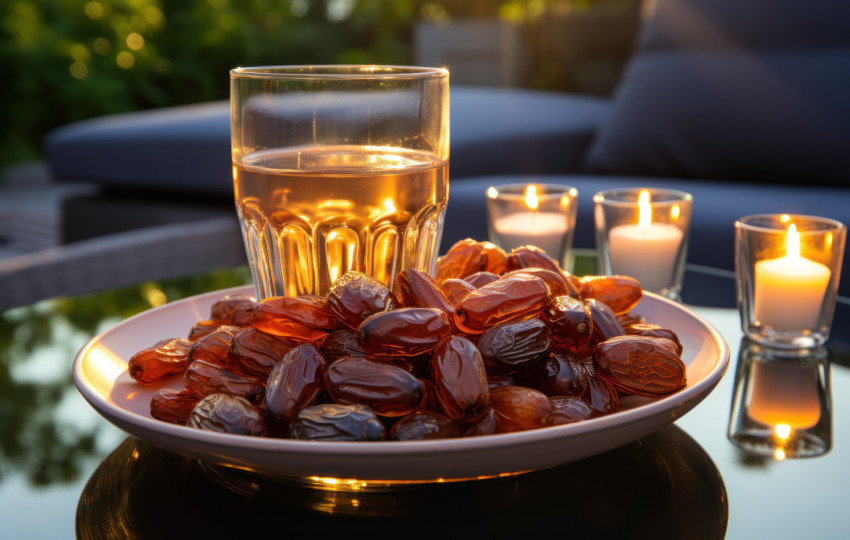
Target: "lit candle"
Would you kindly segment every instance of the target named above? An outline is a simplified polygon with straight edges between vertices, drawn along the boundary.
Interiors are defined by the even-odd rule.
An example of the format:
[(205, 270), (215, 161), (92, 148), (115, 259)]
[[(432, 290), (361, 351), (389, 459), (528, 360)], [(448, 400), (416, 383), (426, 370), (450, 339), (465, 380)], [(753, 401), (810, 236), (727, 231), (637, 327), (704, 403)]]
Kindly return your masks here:
[(754, 361), (751, 368), (750, 379), (751, 388), (747, 414), (752, 420), (768, 426), (772, 426), (779, 437), (784, 439), (789, 436), (792, 429), (809, 429), (817, 424), (821, 417), (821, 407), (818, 395), (818, 379), (813, 367), (793, 362), (768, 362)]
[(538, 211), (539, 202), (536, 193), (536, 186), (528, 186), (524, 202), (528, 210), (513, 213), (498, 217), (493, 222), (493, 227), (499, 238), (501, 247), (507, 251), (526, 245), (533, 245), (538, 247), (554, 258), (558, 259), (562, 251), (564, 240), (569, 227), (568, 218), (566, 213)]
[(800, 236), (794, 224), (790, 224), (786, 237), (786, 256), (759, 261), (755, 264), (754, 275), (754, 318), (763, 326), (782, 331), (815, 330), (818, 326), (824, 297), (831, 275), (830, 269), (823, 264), (801, 257), (800, 252)]
[(610, 230), (608, 239), (612, 273), (631, 276), (639, 281), (644, 289), (655, 292), (659, 292), (671, 286), (677, 256), (681, 247), (683, 233), (677, 226), (667, 223), (653, 223), (648, 191), (641, 191), (638, 201), (639, 212), (638, 223), (616, 226)]

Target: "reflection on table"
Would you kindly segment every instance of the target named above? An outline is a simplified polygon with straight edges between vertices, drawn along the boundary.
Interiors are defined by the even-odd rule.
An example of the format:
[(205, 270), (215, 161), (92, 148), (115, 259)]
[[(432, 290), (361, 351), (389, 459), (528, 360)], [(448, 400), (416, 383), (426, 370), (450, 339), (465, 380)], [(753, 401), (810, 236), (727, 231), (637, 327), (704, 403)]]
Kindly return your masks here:
[(728, 501), (723, 481), (709, 455), (689, 436), (673, 424), (649, 436), (618, 449), (552, 469), (496, 479), (430, 484), (349, 486), (342, 489), (320, 488), (298, 479), (273, 478), (242, 470), (210, 465), (170, 453), (130, 437), (105, 459), (90, 479), (80, 498), (75, 527), (79, 538), (152, 537), (162, 534), (164, 522), (171, 537), (249, 537), (255, 534), (368, 535), (372, 537), (421, 537), (441, 535), (480, 537), (537, 534), (611, 536), (629, 537), (650, 535), (657, 538), (724, 538), (728, 517)]

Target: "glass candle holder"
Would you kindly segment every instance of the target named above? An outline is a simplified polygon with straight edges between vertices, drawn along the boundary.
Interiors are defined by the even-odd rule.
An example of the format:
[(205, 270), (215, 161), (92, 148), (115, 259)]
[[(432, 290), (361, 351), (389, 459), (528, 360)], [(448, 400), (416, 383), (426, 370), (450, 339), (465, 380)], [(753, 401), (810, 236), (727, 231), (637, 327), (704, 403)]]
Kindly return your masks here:
[(847, 228), (838, 221), (818, 217), (782, 214), (745, 216), (735, 223), (735, 242), (737, 301), (744, 333), (754, 341), (775, 347), (794, 348), (817, 347), (828, 339), (835, 308)]
[(538, 247), (560, 263), (563, 269), (569, 269), (569, 258), (577, 212), (577, 191), (574, 187), (551, 184), (520, 183), (490, 187), (487, 191), (487, 209), (489, 240), (508, 252), (518, 247), (532, 245)]
[(687, 251), (693, 199), (689, 193), (661, 188), (623, 188), (599, 192), (594, 197), (594, 214), (599, 272), (608, 275), (626, 275), (638, 279), (643, 289), (674, 299), (679, 299)]
[(728, 436), (731, 442), (748, 453), (779, 459), (821, 456), (830, 450), (832, 421), (829, 363), (826, 350), (821, 346), (803, 354), (766, 347), (744, 337), (740, 350)]

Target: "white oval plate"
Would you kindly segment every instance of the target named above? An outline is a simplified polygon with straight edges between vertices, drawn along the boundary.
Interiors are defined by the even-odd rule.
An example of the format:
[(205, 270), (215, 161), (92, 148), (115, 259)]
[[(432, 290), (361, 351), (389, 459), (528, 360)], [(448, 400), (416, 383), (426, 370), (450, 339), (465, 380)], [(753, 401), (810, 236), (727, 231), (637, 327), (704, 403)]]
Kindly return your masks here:
[(172, 452), (217, 464), (249, 469), (273, 475), (342, 478), (369, 480), (443, 480), (485, 477), (553, 467), (621, 446), (653, 432), (681, 417), (706, 397), (721, 379), (729, 363), (729, 349), (723, 337), (703, 318), (683, 306), (647, 292), (635, 310), (649, 321), (675, 330), (684, 346), (683, 359), (687, 366), (687, 387), (675, 394), (659, 399), (632, 397), (623, 399), (621, 412), (577, 423), (515, 433), (465, 438), (420, 441), (354, 442), (324, 442), (248, 437), (200, 430), (156, 420), (149, 415), (150, 396), (162, 387), (182, 388), (182, 378), (173, 377), (161, 384), (143, 386), (130, 379), (126, 366), (131, 355), (161, 339), (186, 335), (194, 323), (208, 318), (211, 304), (226, 294), (255, 294), (252, 287), (246, 286), (203, 294), (146, 311), (120, 323), (89, 341), (74, 358), (73, 373), (75, 384), (86, 400), (106, 419), (133, 436)]

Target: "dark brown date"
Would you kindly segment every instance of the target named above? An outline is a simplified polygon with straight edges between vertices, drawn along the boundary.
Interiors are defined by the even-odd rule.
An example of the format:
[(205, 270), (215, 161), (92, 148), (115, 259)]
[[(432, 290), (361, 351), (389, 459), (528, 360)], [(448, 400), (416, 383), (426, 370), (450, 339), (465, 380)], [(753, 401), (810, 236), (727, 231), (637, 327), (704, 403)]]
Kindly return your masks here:
[(151, 416), (158, 419), (168, 422), (183, 425), (187, 423), (189, 416), (196, 405), (201, 399), (187, 390), (161, 389), (152, 395), (150, 405)]
[(571, 396), (553, 396), (548, 399), (550, 399), (551, 412), (550, 417), (552, 425), (557, 425), (573, 423), (587, 419), (593, 415), (593, 411), (588, 403), (579, 397)]
[(275, 336), (265, 333), (254, 327), (248, 327), (239, 332), (232, 340), (230, 350), (227, 356), (227, 365), (235, 371), (263, 379), (267, 378), (277, 363), (292, 349), (293, 345)]
[(496, 274), (501, 274), (504, 270), (506, 255), (504, 251), (496, 245), (489, 242), (480, 242), (467, 238), (454, 244), (443, 257), (437, 258), (435, 278), (441, 285), (446, 279), (455, 278), (461, 279), (480, 271), (487, 271)]
[(340, 322), (352, 328), (356, 329), (363, 320), (374, 314), (393, 309), (394, 303), (390, 290), (381, 282), (360, 272), (351, 271), (338, 278), (331, 287), (327, 297), (328, 307)]
[(588, 385), (583, 398), (591, 407), (594, 417), (602, 416), (619, 411), (620, 405), (619, 394), (612, 384), (604, 378), (597, 375), (594, 370), (588, 370)]
[(447, 338), (452, 333), (448, 318), (444, 312), (438, 309), (426, 308), (401, 308), (376, 314), (363, 321), (357, 329), (357, 337), (362, 348), (371, 355), (412, 357), (433, 350), (439, 342)]
[(513, 375), (503, 374), (491, 374), (487, 374), (488, 387), (490, 389), (501, 386), (512, 386), (517, 385)]
[(549, 289), (541, 278), (528, 275), (505, 276), (470, 293), (455, 307), (454, 317), (457, 328), (471, 334), (479, 334), (494, 326), (536, 317), (544, 307), (549, 298)]
[(415, 269), (406, 269), (397, 275), (394, 283), (393, 294), (398, 307), (434, 308), (443, 311), (448, 317), (452, 316), (454, 306), (448, 299), (444, 291), (432, 276), (426, 273)]
[(131, 357), (128, 363), (128, 375), (141, 384), (149, 384), (160, 380), (170, 375), (184, 372), (189, 364), (189, 354), (192, 344), (189, 340), (182, 338), (174, 338), (160, 341), (150, 348), (141, 350)]
[(190, 427), (225, 433), (264, 437), (268, 432), (261, 414), (249, 401), (242, 397), (225, 394), (212, 394), (199, 401), (190, 414), (186, 424)]
[(452, 306), (456, 306), (465, 296), (476, 289), (476, 288), (464, 280), (456, 278), (451, 278), (442, 282), (441, 286)]
[(505, 276), (520, 274), (531, 274), (544, 280), (549, 288), (551, 297), (566, 296), (579, 297), (577, 292), (564, 273), (549, 269), (530, 267), (532, 268), (523, 268), (506, 273)]
[(426, 409), (413, 412), (394, 423), (390, 431), (390, 439), (397, 440), (417, 440), (451, 438), (460, 437), (463, 433), (462, 427), (440, 412)]
[(194, 360), (185, 371), (183, 380), (185, 388), (198, 397), (203, 397), (213, 394), (222, 393), (244, 397), (253, 401), (258, 397), (263, 390), (263, 386), (260, 380), (253, 378), (240, 376), (220, 365), (201, 360)]
[(676, 355), (681, 356), (683, 349), (677, 334), (672, 329), (661, 327), (660, 325), (648, 323), (636, 323), (623, 327), (628, 335), (640, 335), (668, 339), (676, 345)]
[(314, 344), (303, 344), (290, 350), (286, 355), (274, 368), (269, 375), (265, 389), (263, 405), (268, 418), (274, 422), (282, 424), (288, 423), (300, 410), (315, 403), (316, 399), (325, 386), (325, 378), (328, 366), (326, 359)]
[(584, 287), (584, 299), (595, 299), (608, 305), (614, 313), (619, 314), (627, 313), (639, 303), (642, 297), (642, 290), (640, 284), (635, 278), (619, 275), (611, 276), (586, 276), (580, 279)]
[(233, 339), (238, 333), (242, 331), (242, 328), (231, 325), (222, 325), (213, 332), (200, 338), (192, 343), (189, 353), (189, 361), (202, 360), (224, 366), (227, 364), (227, 358)]
[(252, 320), (253, 325), (259, 327), (267, 320), (272, 321), (280, 319), (286, 319), (294, 321), (311, 328), (328, 332), (335, 330), (341, 325), (329, 307), (327, 301), (321, 297), (308, 296), (306, 297), (274, 297), (266, 299), (258, 304)]
[(561, 349), (554, 349), (547, 358), (533, 367), (533, 379), (535, 383), (535, 387), (550, 396), (560, 395), (569, 396), (581, 396), (585, 393), (588, 383), (588, 374), (582, 362), (578, 361), (575, 355), (568, 351)]
[(393, 365), (374, 361), (360, 357), (349, 357), (340, 359), (330, 365), (327, 371), (327, 390), (335, 401), (342, 404), (360, 404), (368, 406), (378, 415), (391, 417), (404, 416), (422, 407), (424, 403), (425, 391), (421, 381), (408, 371)]
[(589, 299), (584, 302), (590, 310), (592, 323), (592, 335), (590, 340), (585, 349), (592, 351), (597, 344), (616, 336), (625, 335), (625, 331), (620, 324), (616, 314), (606, 304), (594, 299)]
[(578, 351), (587, 346), (591, 339), (593, 332), (593, 325), (590, 307), (584, 301), (568, 296), (559, 296), (549, 300), (539, 318), (551, 329), (553, 341), (561, 347), (573, 352)]
[(494, 413), (494, 418), (499, 431), (504, 433), (544, 427), (550, 424), (551, 405), (547, 396), (541, 392), (530, 388), (516, 386), (497, 387), (490, 391), (490, 406)]
[(462, 337), (454, 336), (438, 345), (431, 358), (431, 374), (438, 400), (444, 413), (452, 419), (461, 422), (473, 422), (481, 418), (486, 411), (489, 401), (489, 391), (486, 372), (480, 352), (472, 342)]
[(523, 246), (518, 248), (513, 249), (506, 259), (505, 264), (505, 270), (509, 272), (520, 269), (527, 268), (539, 268), (551, 270), (557, 272), (561, 272), (560, 264), (543, 250), (535, 246)]
[(363, 405), (322, 404), (306, 407), (299, 412), (290, 424), (289, 429), (290, 438), (296, 439), (325, 441), (378, 441), (386, 439), (386, 429), (380, 420), (371, 409)]
[[(210, 319), (219, 322), (220, 324), (235, 325), (240, 325), (232, 319), (241, 306), (242, 308), (239, 318), (243, 317), (246, 309), (250, 311), (257, 304), (253, 298), (239, 294), (235, 294), (222, 297), (211, 306), (210, 315)], [(248, 321), (241, 322), (243, 326)]]
[(188, 337), (189, 341), (197, 341), (198, 339), (211, 333), (218, 329), (223, 324), (213, 320), (204, 320), (196, 323), (190, 330)]
[(477, 345), (482, 357), (488, 375), (497, 374), (509, 374), (536, 363), (549, 353), (552, 342), (551, 332), (548, 326), (538, 319), (528, 319), (517, 323), (501, 325), (487, 330), (480, 338)]
[(500, 276), (491, 272), (484, 271), (480, 271), (475, 273), (464, 278), (464, 281), (476, 288), (479, 288), (490, 283), (497, 280)]
[(622, 336), (605, 341), (597, 346), (594, 353), (594, 364), (598, 374), (611, 382), (613, 386), (624, 393), (653, 397), (670, 394), (686, 386), (686, 366), (675, 352), (675, 344), (668, 339), (645, 336)]
[(331, 332), (321, 345), (322, 351), (329, 363), (331, 363), (342, 357), (351, 356), (367, 356), (367, 354), (362, 348), (358, 341), (356, 331), (346, 327)]
[(470, 425), (467, 429), (464, 435), (467, 436), (475, 436), (496, 434), (500, 432), (496, 422), (494, 410), (488, 407), (484, 415), (478, 420)]

